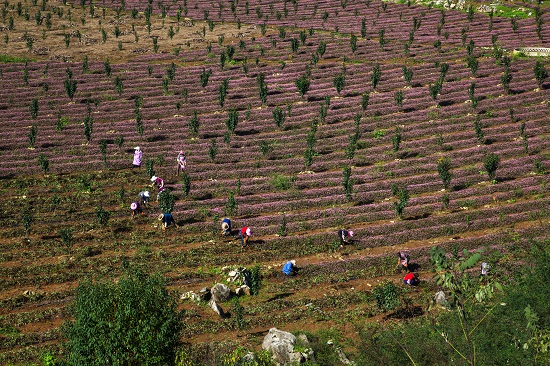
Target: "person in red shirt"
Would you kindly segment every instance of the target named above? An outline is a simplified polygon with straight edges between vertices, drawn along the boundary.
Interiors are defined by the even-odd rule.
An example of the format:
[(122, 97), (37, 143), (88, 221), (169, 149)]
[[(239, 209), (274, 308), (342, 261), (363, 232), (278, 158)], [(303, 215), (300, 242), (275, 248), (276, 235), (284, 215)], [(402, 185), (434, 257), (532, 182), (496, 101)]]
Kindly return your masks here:
[(248, 240), (251, 235), (251, 230), (250, 228), (245, 226), (241, 229), (239, 234), (241, 239), (241, 243), (242, 247), (246, 246), (248, 244)]
[(417, 285), (419, 282), (418, 278), (417, 278), (415, 273), (410, 272), (405, 275), (403, 279), (404, 283), (404, 284), (412, 286)]

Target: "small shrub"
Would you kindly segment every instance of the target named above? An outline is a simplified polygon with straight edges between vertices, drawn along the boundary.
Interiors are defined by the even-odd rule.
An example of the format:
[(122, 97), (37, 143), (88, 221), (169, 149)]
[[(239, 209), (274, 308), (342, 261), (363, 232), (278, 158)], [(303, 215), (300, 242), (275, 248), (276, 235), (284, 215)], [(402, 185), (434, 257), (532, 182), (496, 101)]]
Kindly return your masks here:
[(284, 110), (282, 109), (278, 106), (276, 106), (276, 108), (272, 111), (272, 115), (274, 120), (277, 127), (280, 128), (282, 127), (284, 122), (285, 122), (286, 116)]
[(104, 208), (100, 205), (96, 210), (96, 218), (98, 222), (101, 226), (106, 226), (109, 220), (110, 216), (110, 212), (103, 209)]
[(125, 200), (125, 192), (126, 194), (124, 187), (121, 186), (117, 191), (116, 194), (118, 199), (121, 204), (123, 204)]
[(534, 168), (536, 173), (542, 175), (546, 174), (546, 170), (544, 164), (544, 162), (540, 159), (538, 159), (534, 161)]
[(357, 147), (357, 143), (359, 138), (359, 133), (357, 130), (355, 133), (349, 136), (349, 142), (348, 146), (346, 150), (346, 155), (345, 153), (346, 158), (350, 160), (354, 158)]
[(350, 47), (352, 52), (353, 52), (354, 54), (357, 49), (357, 36), (353, 34), (351, 34), (350, 37)]
[(32, 209), (30, 205), (26, 204), (21, 211), (21, 221), (25, 230), (27, 237), (30, 233), (30, 231), (34, 218), (32, 213)]
[(32, 119), (36, 119), (38, 114), (39, 107), (38, 100), (36, 99), (32, 99), (31, 104), (29, 107), (30, 113)]
[(403, 216), (403, 212), (408, 202), (409, 198), (409, 193), (406, 187), (398, 187), (395, 194), (398, 200), (398, 201), (394, 202), (394, 208), (398, 217), (399, 217), (401, 220)]
[(394, 152), (397, 152), (399, 150), (400, 144), (402, 140), (401, 129), (398, 125), (397, 127), (396, 125), (394, 137), (393, 135), (391, 139), (392, 143), (392, 148)]
[(379, 64), (377, 64), (372, 68), (371, 80), (373, 88), (374, 89), (376, 89), (380, 80), (381, 76), (381, 72)]
[(447, 194), (443, 194), (445, 195), (442, 195), (442, 203), (443, 209), (447, 209), (449, 205), (450, 199), (448, 195)]
[(268, 89), (267, 85), (265, 81), (265, 76), (263, 73), (259, 73), (257, 77), (257, 82), (259, 90), (259, 96), (262, 103), (266, 103), (267, 93), (268, 93)]
[(34, 148), (37, 134), (38, 130), (38, 128), (36, 125), (32, 125), (29, 131), (28, 138), (29, 142), (29, 146), (30, 148)]
[(494, 153), (489, 153), (484, 156), (484, 160), (483, 161), (484, 167), (488, 174), (491, 181), (495, 181), (496, 175), (496, 171), (499, 166), (500, 161), (500, 157)]
[(449, 187), (452, 176), (452, 172), (450, 171), (451, 165), (451, 163), (450, 158), (446, 157), (438, 159), (438, 173), (440, 177), (442, 180), (444, 188), (446, 189)]
[(295, 81), (295, 84), (299, 92), (301, 97), (302, 97), (306, 94), (309, 89), (310, 85), (310, 81), (308, 75), (303, 75)]
[(486, 140), (485, 139), (482, 127), (481, 117), (480, 119), (479, 114), (474, 121), (474, 128), (477, 140), (481, 143), (484, 144)]
[(197, 115), (197, 110), (194, 110), (193, 113), (193, 117), (190, 119), (189, 124), (189, 128), (192, 133), (196, 135), (197, 134), (198, 134), (200, 123), (199, 119)]
[(234, 324), (234, 326), (238, 329), (243, 329), (246, 327), (247, 323), (245, 319), (244, 318), (244, 307), (240, 304), (240, 300), (238, 297), (234, 297), (232, 301), (232, 317)]
[(232, 109), (228, 112), (228, 116), (225, 122), (227, 128), (227, 132), (234, 133), (235, 130), (238, 123), (238, 112), (236, 109)]
[(274, 148), (273, 147), (273, 143), (269, 141), (264, 140), (259, 143), (259, 149), (263, 156), (266, 156), (272, 152)]
[(352, 197), (353, 190), (353, 186), (354, 182), (351, 178), (351, 167), (349, 166), (345, 166), (343, 170), (343, 179), (342, 184), (344, 188), (345, 194), (348, 201), (351, 201)]
[(287, 235), (287, 229), (286, 227), (287, 223), (286, 216), (287, 215), (283, 214), (282, 220), (278, 230), (278, 235), (283, 237)]
[(204, 67), (200, 75), (200, 79), (201, 85), (203, 88), (207, 86), (209, 79), (212, 73), (211, 69), (206, 70)]
[(184, 172), (182, 178), (182, 188), (185, 195), (187, 197), (189, 194), (191, 186), (191, 180), (189, 174), (186, 173), (188, 172)]
[(61, 238), (63, 245), (67, 247), (69, 250), (71, 246), (72, 246), (74, 238), (73, 233), (73, 229), (71, 228), (65, 227), (67, 228), (63, 228), (59, 229), (59, 235)]
[(145, 166), (146, 170), (145, 168), (148, 177), (150, 178), (155, 174), (154, 167), (154, 160), (152, 159), (148, 159), (146, 162)]
[(250, 273), (250, 291), (251, 295), (258, 295), (261, 284), (261, 280), (260, 267), (257, 263), (251, 268)]
[(104, 139), (103, 139), (99, 141), (100, 151), (102, 155), (103, 164), (106, 165), (107, 144), (107, 141)]
[(394, 99), (398, 107), (402, 107), (403, 99), (404, 95), (402, 91), (396, 91), (394, 95)]
[(544, 65), (541, 61), (537, 60), (535, 65), (534, 68), (534, 75), (537, 82), (539, 88), (541, 88), (543, 83), (546, 78), (548, 78), (548, 73)]
[(225, 215), (228, 216), (236, 216), (238, 211), (238, 204), (237, 200), (236, 200), (233, 192), (230, 192), (228, 198), (227, 202), (225, 206)]
[(287, 190), (291, 188), (292, 188), (296, 179), (295, 177), (289, 177), (282, 174), (276, 174), (270, 179), (270, 183), (273, 188), (279, 190)]
[(389, 281), (385, 281), (377, 285), (373, 290), (373, 294), (378, 308), (383, 311), (391, 311), (397, 308), (401, 305), (400, 290), (393, 282)]
[(209, 148), (208, 154), (211, 160), (214, 161), (216, 156), (218, 152), (218, 148), (216, 143), (216, 139), (214, 138), (213, 137), (211, 141), (211, 145)]
[(171, 213), (174, 207), (175, 203), (175, 196), (168, 191), (169, 190), (165, 190), (160, 193), (158, 198), (160, 210), (164, 213)]
[(364, 112), (367, 108), (369, 103), (369, 94), (368, 92), (364, 92), (362, 95), (362, 99), (361, 104), (362, 109)]
[(342, 91), (345, 85), (345, 79), (346, 79), (344, 70), (342, 71), (334, 78), (333, 83), (338, 94)]
[(111, 77), (112, 69), (109, 61), (108, 59), (104, 61), (104, 70), (107, 77)]
[(413, 70), (404, 66), (402, 67), (403, 75), (403, 76), (406, 82), (409, 84), (411, 83), (413, 75)]
[(224, 79), (226, 80), (223, 80), (219, 88), (219, 94), (218, 98), (220, 106), (223, 107), (225, 99), (227, 94), (227, 90), (229, 85), (229, 79)]
[(49, 168), (49, 161), (45, 155), (43, 154), (39, 154), (38, 159), (38, 163), (40, 167), (44, 174), (48, 172)]

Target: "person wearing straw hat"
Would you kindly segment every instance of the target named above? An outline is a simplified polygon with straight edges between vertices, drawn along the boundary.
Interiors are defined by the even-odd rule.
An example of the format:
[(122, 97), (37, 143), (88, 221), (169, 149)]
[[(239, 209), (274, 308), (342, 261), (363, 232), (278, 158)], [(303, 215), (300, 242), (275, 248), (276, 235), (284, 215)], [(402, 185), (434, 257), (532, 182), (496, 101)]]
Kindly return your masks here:
[(130, 206), (132, 219), (133, 218), (138, 214), (144, 214), (140, 204), (139, 202), (132, 202)]
[(224, 218), (221, 223), (221, 228), (222, 228), (221, 232), (223, 236), (230, 236), (231, 234), (232, 229), (231, 226), (231, 222), (229, 218)]
[(158, 221), (159, 219), (162, 223), (162, 226), (163, 230), (167, 230), (165, 229), (173, 223), (176, 228), (180, 226), (178, 226), (171, 213), (161, 213), (158, 217)]
[(294, 259), (285, 263), (285, 264), (283, 267), (282, 272), (287, 276), (295, 276), (297, 273), (298, 267), (297, 269), (296, 262)]
[(354, 232), (350, 230), (340, 230), (338, 231), (338, 235), (340, 242), (340, 246), (342, 246), (345, 244), (349, 244), (351, 241), (352, 236), (353, 238)]
[(176, 174), (177, 175), (179, 175), (181, 171), (182, 173), (185, 172), (186, 166), (186, 156), (184, 151), (182, 149), (177, 156), (176, 161), (177, 161)]
[(239, 235), (241, 239), (241, 246), (243, 247), (247, 246), (249, 238), (251, 235), (251, 230), (250, 228), (245, 226), (240, 230)]
[(134, 148), (133, 166), (138, 168), (141, 166), (142, 158), (142, 151), (139, 145)]

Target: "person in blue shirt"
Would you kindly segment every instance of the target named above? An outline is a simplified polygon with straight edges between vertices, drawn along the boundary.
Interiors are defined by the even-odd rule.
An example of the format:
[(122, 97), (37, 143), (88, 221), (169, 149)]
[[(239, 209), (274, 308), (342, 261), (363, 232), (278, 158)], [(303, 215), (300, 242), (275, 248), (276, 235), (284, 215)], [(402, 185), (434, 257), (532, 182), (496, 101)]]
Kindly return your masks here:
[(289, 276), (293, 276), (297, 274), (296, 260), (291, 260), (287, 262), (284, 264), (282, 272), (286, 275)]
[(232, 231), (231, 222), (229, 218), (224, 218), (221, 223), (222, 232), (221, 230), (222, 235), (226, 236), (230, 236)]
[(165, 229), (172, 224), (174, 224), (177, 229), (178, 226), (173, 217), (171, 213), (163, 213), (159, 215), (158, 218), (162, 223), (163, 224), (162, 226), (163, 230), (167, 230)]

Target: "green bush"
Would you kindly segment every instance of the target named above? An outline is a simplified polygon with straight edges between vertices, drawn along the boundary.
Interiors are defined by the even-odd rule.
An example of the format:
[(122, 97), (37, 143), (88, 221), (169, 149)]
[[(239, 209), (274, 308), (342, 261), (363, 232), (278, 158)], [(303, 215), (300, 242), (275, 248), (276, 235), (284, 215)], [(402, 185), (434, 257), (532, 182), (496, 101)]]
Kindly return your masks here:
[(73, 319), (64, 324), (63, 328), (67, 341), (65, 345), (67, 363), (75, 365), (164, 365), (173, 363), (182, 327), (182, 313), (177, 311), (177, 302), (168, 292), (165, 286), (165, 279), (158, 275), (149, 276), (139, 272), (125, 274), (117, 283), (109, 282), (94, 283), (87, 281), (80, 283), (76, 291), (75, 300), (72, 310)]
[(38, 163), (40, 166), (43, 173), (47, 173), (49, 169), (49, 161), (47, 157), (43, 154), (39, 154), (38, 159)]
[(286, 176), (283, 174), (276, 174), (270, 179), (270, 183), (273, 188), (279, 190), (287, 190), (293, 187), (296, 178), (291, 176)]
[(500, 161), (500, 157), (494, 153), (489, 153), (484, 156), (484, 162), (483, 160), (484, 167), (488, 174), (491, 181), (495, 181), (496, 177), (496, 171), (499, 166)]
[(100, 205), (96, 210), (96, 218), (99, 224), (103, 226), (106, 226), (110, 217), (110, 212), (103, 209), (104, 208)]
[(29, 148), (34, 148), (37, 134), (38, 130), (38, 128), (36, 125), (32, 125), (29, 131), (28, 137), (29, 141)]
[(159, 207), (163, 213), (171, 213), (174, 207), (175, 201), (175, 197), (167, 190), (163, 190), (159, 195)]
[(451, 162), (449, 157), (445, 157), (438, 159), (438, 171), (439, 175), (442, 180), (444, 188), (446, 189), (449, 187), (452, 176), (452, 172), (450, 170), (451, 166)]
[(380, 310), (385, 311), (391, 311), (397, 308), (401, 305), (400, 290), (394, 283), (389, 281), (385, 281), (376, 286), (373, 290), (373, 294), (377, 305)]

